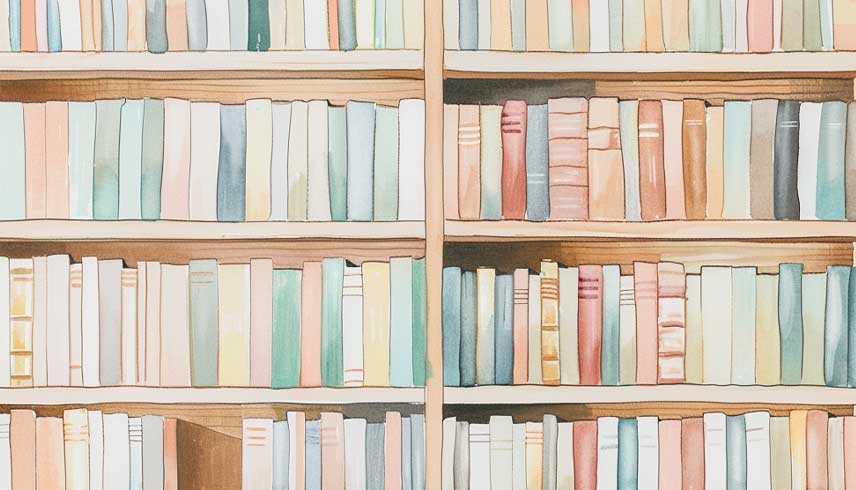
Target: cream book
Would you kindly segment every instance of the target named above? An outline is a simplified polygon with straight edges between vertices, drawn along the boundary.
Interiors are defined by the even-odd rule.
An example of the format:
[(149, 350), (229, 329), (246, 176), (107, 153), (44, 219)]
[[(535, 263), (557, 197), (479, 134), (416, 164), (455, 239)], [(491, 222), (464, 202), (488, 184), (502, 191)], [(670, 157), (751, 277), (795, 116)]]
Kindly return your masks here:
[(242, 488), (246, 490), (259, 490), (272, 488), (273, 482), (273, 419), (244, 419), (242, 424)]
[[(10, 261), (8, 257), (0, 257), (0, 353), (11, 353), (11, 328), (10, 305)], [(0, 365), (0, 387), (10, 387), (11, 362), (2, 362)]]
[(121, 272), (121, 333), (122, 337), (121, 344), (121, 377), (123, 385), (135, 385), (137, 381), (137, 330), (137, 270), (125, 268)]
[[(10, 265), (10, 386), (15, 387), (33, 387), (32, 371), (33, 329), (34, 288), (33, 279), (33, 259), (11, 259)], [(97, 381), (98, 363), (94, 367)]]
[(72, 409), (63, 411), (63, 429), (65, 460), (65, 490), (89, 490), (89, 448), (90, 438), (89, 431), (88, 414), (86, 409)]
[(47, 311), (47, 256), (33, 257), (33, 304), (32, 327), (32, 379), (34, 388), (47, 386), (47, 344), (48, 340)]
[[(573, 422), (558, 422), (557, 447), (557, 456), (556, 460), (562, 463), (557, 465), (557, 490), (572, 490), (574, 487), (574, 455)], [(519, 489), (520, 490), (526, 490), (525, 479)], [(516, 486), (515, 490), (519, 490)]]
[[(308, 103), (307, 119), (308, 133), (307, 147), (308, 151), (308, 165), (307, 186), (308, 192), (307, 217), (309, 221), (331, 221), (329, 173), (328, 168), (329, 151), (328, 142), (328, 103), (324, 100), (313, 100)], [(326, 33), (326, 28), (322, 31)], [(320, 4), (325, 2), (316, 2)]]
[(271, 162), (273, 135), (272, 109), (271, 100), (267, 99), (253, 99), (246, 102), (246, 133), (247, 137), (246, 152), (246, 221), (266, 221), (270, 219), (271, 213)]
[(145, 356), (146, 373), (145, 386), (160, 386), (160, 362), (161, 340), (161, 264), (157, 262), (146, 262), (146, 308), (145, 343), (146, 347)]
[[(771, 470), (770, 447), (770, 414), (766, 412), (751, 412), (744, 415), (746, 427), (746, 479), (748, 488), (766, 490), (771, 488), (770, 474)], [(779, 471), (779, 467), (774, 470)]]
[[(171, 265), (163, 264), (161, 268), (161, 313), (160, 382), (161, 386), (174, 387), (189, 387), (191, 383), (190, 368), (190, 352), (189, 265)], [(136, 296), (135, 292), (129, 293), (129, 297)]]
[(730, 267), (710, 267), (706, 266), (701, 268), (701, 293), (703, 344), (703, 380), (705, 384), (729, 385), (731, 381), (732, 317), (732, 304), (731, 291), (732, 273)]
[(423, 99), (404, 99), (399, 102), (399, 177), (400, 189), (398, 193), (398, 219), (404, 221), (421, 221), (425, 219), (425, 103)]
[(102, 490), (104, 473), (103, 468), (104, 441), (103, 416), (102, 411), (91, 410), (87, 413), (89, 437), (89, 486), (90, 490)]
[[(82, 363), (82, 288), (83, 274), (82, 263), (70, 264), (69, 277), (69, 380), (70, 386), (83, 386)], [(2, 316), (2, 300), (4, 296), (2, 290), (3, 279), (0, 277), (0, 314)], [(2, 257), (0, 259), (0, 275), (3, 275)], [(5, 297), (9, 297), (7, 292)]]
[(364, 305), (363, 309), (364, 361), (364, 386), (388, 386), (390, 378), (389, 368), (390, 352), (390, 268), (389, 263), (375, 262), (366, 262), (362, 264)]
[(578, 332), (578, 303), (579, 267), (561, 267), (559, 271), (559, 345), (560, 375), (561, 385), (575, 385), (580, 383)]
[(47, 382), (49, 386), (68, 386), (70, 382), (69, 360), (70, 346), (69, 340), (70, 300), (70, 257), (66, 255), (52, 255), (47, 257)]
[(130, 448), (128, 415), (123, 413), (103, 414), (103, 486), (105, 490), (127, 487), (130, 479)]
[(246, 264), (220, 264), (218, 268), (218, 284), (219, 310), (218, 325), (219, 331), (218, 380), (219, 386), (249, 386), (250, 382), (250, 266)]
[(346, 265), (344, 269), (343, 285), (342, 314), (343, 325), (342, 329), (343, 351), (343, 379), (345, 387), (357, 387), (362, 386), (364, 381), (363, 358), (363, 283), (361, 266), (352, 267)]
[(513, 435), (513, 424), (512, 417), (508, 416), (491, 416), (489, 422), (490, 440), (489, 444), (490, 450), (490, 466), (491, 470), (490, 483), (491, 490), (512, 490), (513, 474), (513, 455), (512, 451)]

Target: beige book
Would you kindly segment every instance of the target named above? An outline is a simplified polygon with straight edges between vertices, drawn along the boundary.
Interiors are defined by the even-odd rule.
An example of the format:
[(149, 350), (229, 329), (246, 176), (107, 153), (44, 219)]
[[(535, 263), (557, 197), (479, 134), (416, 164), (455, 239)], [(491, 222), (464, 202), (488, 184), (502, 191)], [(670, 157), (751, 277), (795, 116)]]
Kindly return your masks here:
[(491, 50), (510, 51), (512, 48), (511, 3), (507, 0), (491, 0), (490, 4), (491, 30)]
[(10, 359), (11, 366), (10, 375), (10, 383), (12, 387), (33, 387), (32, 357), (34, 293), (33, 274), (33, 259), (10, 259), (10, 312), (11, 346)]
[(219, 311), (218, 323), (219, 331), (218, 381), (220, 386), (250, 386), (250, 330), (251, 326), (250, 299), (250, 266), (246, 264), (230, 264), (228, 265), (218, 265), (218, 275), (219, 287), (218, 291)]
[(145, 382), (146, 386), (160, 386), (160, 380), (161, 320), (160, 308), (161, 292), (161, 264), (157, 262), (146, 262), (146, 311), (145, 340), (146, 350), (145, 355), (146, 375)]
[(780, 338), (778, 316), (778, 276), (772, 275), (759, 274), (756, 278), (756, 344), (755, 348), (756, 370), (756, 383), (760, 385), (777, 385), (781, 383), (781, 365)]
[(306, 102), (294, 100), (291, 104), (291, 117), (289, 129), (288, 161), (287, 168), (288, 203), (287, 208), (287, 217), (289, 221), (306, 221), (308, 200), (307, 191), (308, 153), (307, 127), (308, 121), (308, 107)]
[(86, 409), (72, 409), (63, 411), (63, 428), (65, 463), (65, 490), (89, 490), (89, 438), (88, 413)]
[(390, 268), (389, 263), (374, 262), (366, 262), (362, 264), (363, 278), (363, 294), (364, 300), (363, 317), (364, 339), (364, 386), (389, 386), (390, 332)]
[(78, 263), (70, 265), (69, 280), (69, 376), (70, 386), (83, 386), (82, 361), (82, 287), (83, 279), (82, 264)]
[(191, 383), (190, 368), (190, 352), (189, 323), (190, 319), (189, 302), (189, 265), (171, 265), (163, 264), (161, 268), (161, 323), (160, 382), (161, 386), (178, 387), (189, 387)]
[(139, 261), (137, 264), (137, 329), (136, 333), (137, 359), (137, 376), (138, 384), (144, 385), (146, 381), (146, 339), (147, 309), (146, 305), (147, 295), (147, 266), (145, 261)]
[(331, 221), (328, 163), (329, 150), (328, 145), (328, 103), (324, 100), (315, 100), (308, 103), (307, 127), (308, 131), (307, 146), (308, 150), (307, 189), (308, 194), (307, 217), (309, 221)]
[(546, 385), (558, 385), (561, 380), (559, 350), (559, 290), (558, 263), (548, 260), (542, 260), (540, 276), (541, 284), (541, 352), (542, 382)]
[(302, 50), (305, 48), (304, 27), (304, 4), (303, 0), (286, 0), (286, 13), (285, 48), (291, 50)]
[(724, 158), (723, 154), (724, 134), (723, 124), (724, 109), (721, 105), (716, 107), (708, 107), (706, 111), (706, 142), (706, 154), (707, 170), (706, 174), (707, 186), (707, 219), (722, 219), (724, 200)]
[(246, 133), (247, 137), (246, 156), (246, 221), (266, 221), (270, 219), (271, 211), (271, 162), (273, 137), (272, 128), (272, 112), (271, 99), (255, 99), (246, 101)]
[(68, 386), (70, 382), (69, 360), (70, 348), (70, 257), (66, 254), (47, 256), (47, 288), (46, 305), (47, 309), (46, 326), (47, 381), (49, 386)]
[(122, 337), (121, 344), (121, 379), (123, 385), (137, 385), (138, 364), (137, 337), (137, 269), (124, 268), (121, 273), (121, 333)]

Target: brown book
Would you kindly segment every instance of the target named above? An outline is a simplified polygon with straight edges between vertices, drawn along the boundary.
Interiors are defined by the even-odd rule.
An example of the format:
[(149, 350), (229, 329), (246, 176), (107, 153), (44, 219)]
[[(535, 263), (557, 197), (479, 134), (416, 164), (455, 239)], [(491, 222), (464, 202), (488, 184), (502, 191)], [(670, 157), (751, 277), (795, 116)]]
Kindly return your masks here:
[(588, 186), (588, 101), (584, 98), (563, 98), (548, 100), (549, 201), (550, 205), (550, 220), (585, 220), (589, 219)]
[(640, 196), (641, 217), (643, 221), (661, 220), (666, 218), (666, 199), (663, 138), (663, 118), (662, 105), (660, 101), (644, 100), (639, 102), (638, 129)]
[(682, 139), (684, 191), (687, 218), (691, 220), (704, 220), (707, 197), (706, 178), (706, 130), (705, 103), (701, 100), (685, 100), (683, 106)]
[(172, 455), (180, 453), (181, 457), (176, 468), (176, 482), (178, 488), (192, 490), (241, 488), (242, 448), (241, 439), (188, 422), (164, 419), (164, 456), (168, 454), (166, 446), (168, 440), (167, 433), (168, 422), (172, 424), (174, 430)]
[(589, 0), (572, 0), (572, 22), (573, 46), (575, 52), (589, 52), (590, 48), (590, 37)]
[(774, 99), (752, 100), (750, 156), (750, 214), (753, 220), (774, 220), (774, 201), (773, 194), (774, 172), (774, 146), (778, 101)]
[(504, 219), (515, 220), (523, 220), (525, 217), (527, 197), (526, 164), (527, 107), (525, 101), (508, 101), (503, 108), (501, 118), (502, 152), (502, 214)]
[(625, 218), (624, 176), (619, 127), (619, 103), (617, 98), (592, 98), (589, 102), (588, 125), (588, 162), (589, 184), (589, 218), (595, 220), (608, 220), (619, 221)]
[(480, 162), (481, 158), (480, 109), (478, 105), (461, 105), (459, 109), (458, 136), (458, 189), (460, 218), (467, 220), (476, 220), (480, 219), (481, 203), (481, 179)]

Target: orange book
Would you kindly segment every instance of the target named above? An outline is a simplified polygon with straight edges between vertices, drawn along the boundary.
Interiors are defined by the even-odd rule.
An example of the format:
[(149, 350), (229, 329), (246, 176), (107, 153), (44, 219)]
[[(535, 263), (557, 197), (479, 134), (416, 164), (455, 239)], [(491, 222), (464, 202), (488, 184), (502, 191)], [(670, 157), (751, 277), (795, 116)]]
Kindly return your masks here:
[(94, 51), (95, 49), (94, 37), (92, 21), (93, 21), (93, 0), (79, 0), (81, 39), (81, 45), (82, 51)]
[(656, 384), (658, 379), (658, 265), (653, 263), (634, 262), (634, 298), (636, 306), (637, 355), (636, 384)]
[(52, 417), (38, 417), (36, 421), (36, 486), (38, 490), (65, 490), (65, 485), (63, 422), (62, 418)]
[(12, 480), (12, 488), (16, 490), (36, 490), (36, 421), (35, 412), (28, 410), (10, 410), (10, 429), (9, 442), (11, 449)]
[(827, 470), (828, 456), (828, 413), (820, 410), (811, 410), (807, 412), (806, 421), (806, 481), (809, 489), (828, 489), (828, 474)]
[(659, 425), (659, 461), (668, 463), (659, 465), (659, 475), (658, 480), (660, 489), (666, 490), (671, 489), (677, 489), (682, 487), (682, 420), (660, 420)]
[(339, 39), (338, 0), (327, 0), (328, 23), (329, 45), (331, 50), (340, 50)]
[(457, 105), (445, 105), (444, 110), (444, 134), (443, 138), (444, 154), (443, 158), (444, 166), (444, 218), (454, 220), (459, 219), (458, 188), (458, 117), (459, 109)]
[(526, 0), (525, 17), (526, 51), (550, 51), (549, 42), (548, 13), (547, 0)]
[[(856, 417), (847, 415), (844, 419), (844, 458), (845, 462), (852, 461), (856, 461)], [(845, 464), (844, 472), (845, 474), (845, 489), (851, 489), (856, 488), (856, 465), (850, 464)]]
[(702, 418), (684, 418), (681, 422), (681, 480), (683, 489), (704, 489), (705, 477), (705, 463), (704, 456), (705, 452), (704, 439), (704, 424)]
[[(767, 53), (772, 51), (773, 47), (774, 25), (773, 0), (748, 0), (747, 15), (747, 26), (748, 48), (749, 52), (762, 53)], [(838, 12), (836, 12), (836, 19), (838, 16)]]
[(578, 330), (578, 341), (580, 384), (585, 385), (601, 385), (601, 356), (603, 313), (603, 273), (601, 265), (582, 265), (579, 267), (578, 304), (579, 325)]
[(25, 0), (20, 2), (20, 40), (22, 52), (36, 52), (38, 49), (36, 31), (36, 10), (35, 1), (31, 0)]
[(575, 52), (589, 52), (590, 48), (590, 30), (589, 7), (589, 0), (572, 0), (572, 20), (573, 46)]
[(322, 297), (320, 293), (322, 289), (322, 262), (306, 262), (303, 267), (302, 282), (301, 331), (300, 387), (316, 387), (321, 386), (321, 335)]
[(68, 151), (69, 145), (68, 102), (47, 102), (45, 114), (45, 140), (50, 143), (45, 145), (46, 161), (45, 171), (46, 181), (46, 217), (53, 219), (69, 219), (69, 198)]
[(707, 195), (706, 172), (706, 128), (705, 103), (701, 100), (684, 100), (683, 105), (682, 134), (682, 151), (685, 207), (687, 218), (691, 220), (705, 220)]
[(662, 100), (663, 120), (664, 177), (666, 205), (666, 218), (670, 220), (686, 220), (685, 193), (683, 171), (682, 130), (683, 108), (682, 101)]
[(663, 135), (663, 118), (662, 105), (660, 101), (644, 100), (639, 102), (638, 115), (638, 121), (639, 179), (641, 216), (643, 221), (661, 220), (666, 217), (666, 198)]
[(188, 51), (188, 32), (187, 27), (186, 4), (186, 0), (167, 0), (166, 22), (168, 42), (168, 49), (171, 51)]
[(587, 220), (589, 216), (588, 189), (589, 182), (588, 169), (588, 101), (583, 98), (565, 98), (548, 100), (549, 180), (550, 220)]
[(513, 375), (512, 384), (528, 384), (528, 327), (529, 315), (528, 311), (529, 305), (529, 271), (525, 269), (514, 270), (513, 281)]
[(596, 421), (579, 421), (573, 423), (573, 451), (574, 473), (574, 488), (577, 490), (595, 490), (597, 479), (597, 467), (598, 451), (597, 440), (598, 438)]
[[(321, 485), (323, 489), (345, 490), (345, 462), (344, 439), (344, 421), (341, 413), (323, 412), (321, 416), (321, 471)], [(288, 461), (278, 461), (273, 464), (288, 464)]]
[(644, 9), (645, 17), (644, 21), (645, 29), (645, 42), (648, 52), (663, 52), (665, 49), (664, 41), (662, 0), (644, 0)]
[(32, 219), (46, 218), (46, 135), (45, 131), (46, 111), (46, 104), (40, 103), (24, 103), (25, 149), (26, 160), (25, 168), (26, 206), (26, 219)]
[(458, 180), (459, 212), (461, 219), (470, 220), (476, 220), (480, 219), (481, 203), (481, 172), (480, 168), (481, 150), (480, 108), (476, 105), (461, 105), (459, 109), (458, 134)]
[(625, 218), (624, 174), (619, 127), (619, 103), (617, 98), (592, 98), (589, 102), (588, 127), (589, 219), (619, 221)]
[(683, 264), (662, 262), (658, 264), (657, 275), (658, 302), (657, 306), (658, 346), (658, 368), (657, 383), (684, 383), (686, 378), (685, 373), (685, 356), (686, 290), (686, 282)]
[(526, 162), (527, 105), (524, 101), (508, 101), (503, 108), (501, 115), (502, 154), (502, 214), (504, 219), (515, 220), (523, 220), (525, 217), (527, 197)]
[(178, 475), (177, 452), (177, 420), (172, 418), (164, 418), (163, 423), (163, 463), (164, 479), (163, 490), (178, 490)]
[(402, 422), (400, 413), (396, 412), (387, 412), (385, 421), (384, 460), (385, 464), (384, 473), (384, 490), (401, 490), (402, 462), (401, 438), (402, 434)]

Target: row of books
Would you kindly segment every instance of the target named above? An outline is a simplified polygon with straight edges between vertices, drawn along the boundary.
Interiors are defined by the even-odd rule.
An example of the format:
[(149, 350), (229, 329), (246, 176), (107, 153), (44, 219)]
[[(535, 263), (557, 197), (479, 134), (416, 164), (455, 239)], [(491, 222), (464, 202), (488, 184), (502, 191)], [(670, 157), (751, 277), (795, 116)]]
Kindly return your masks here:
[(392, 0), (377, 3), (365, 0), (184, 0), (175, 4), (170, 0), (110, 0), (84, 1), (42, 0), (4, 0), (0, 5), (0, 51), (26, 52), (92, 51), (119, 52), (130, 51), (160, 53), (168, 51), (223, 51), (399, 49), (421, 49), (423, 44), (423, 22), (424, 0)]
[(619, 265), (564, 267), (545, 259), (538, 274), (522, 268), (506, 275), (488, 267), (466, 272), (456, 267), (444, 268), (443, 295), (444, 382), (448, 386), (531, 384), (560, 385), (644, 385), (674, 383), (725, 385), (823, 385), (841, 387), (856, 387), (856, 314), (856, 274), (850, 266), (831, 266), (824, 273), (804, 273), (802, 264), (780, 264), (778, 274), (758, 274), (754, 267), (702, 266), (699, 274), (687, 274), (682, 263), (633, 263), (633, 275), (622, 275)]
[(286, 420), (278, 421), (270, 419), (244, 419), (243, 424), (243, 490), (305, 489), (398, 489), (425, 490), (425, 427), (424, 416), (420, 414), (404, 416), (397, 412), (386, 412), (384, 422), (372, 423), (360, 418), (343, 418), (341, 413), (322, 412), (318, 420), (306, 420), (305, 413), (288, 411)]
[(764, 411), (729, 415), (717, 412), (679, 419), (659, 419), (655, 415), (632, 418), (599, 417), (595, 420), (559, 421), (555, 415), (545, 415), (540, 422), (515, 423), (510, 416), (492, 416), (487, 424), (467, 422), (448, 417), (443, 424), (443, 489), (604, 489), (777, 489), (851, 488), (856, 481), (852, 451), (856, 450), (856, 416), (832, 416), (821, 410), (794, 410), (787, 416), (773, 416)]
[(178, 469), (176, 435), (176, 420), (152, 415), (132, 417), (125, 413), (104, 413), (96, 410), (70, 409), (64, 411), (62, 417), (38, 417), (32, 410), (13, 410), (9, 413), (0, 415), (0, 488), (9, 489), (61, 488), (66, 490), (137, 489), (177, 489)]
[(219, 263), (215, 260), (194, 260), (184, 266), (141, 260), (135, 268), (126, 268), (122, 260), (84, 257), (81, 263), (71, 263), (68, 254), (26, 259), (0, 258), (0, 352), (9, 352), (9, 362), (0, 363), (0, 387), (135, 385), (173, 387), (247, 386), (281, 388), (297, 387), (424, 386), (425, 378), (425, 259), (393, 258), (388, 262), (365, 262), (356, 267), (339, 257), (304, 263), (303, 269), (275, 269), (272, 259), (253, 259), (247, 264)]
[(856, 105), (839, 101), (807, 102), (780, 100), (725, 101), (724, 106), (709, 106), (700, 100), (620, 100), (608, 97), (551, 99), (545, 105), (528, 105), (522, 101), (509, 101), (504, 105), (447, 105), (445, 109), (444, 163), (446, 216), (452, 219), (477, 220), (575, 220), (630, 221), (723, 219), (790, 220), (856, 220), (856, 151)]
[(852, 33), (856, 20), (856, 7), (848, 0), (717, 0), (572, 0), (503, 0), (487, 2), (476, 0), (444, 0), (445, 47), (452, 50), (547, 51), (584, 52), (744, 52), (856, 50), (856, 35)]
[(163, 99), (119, 99), (78, 102), (22, 103), (0, 101), (0, 146), (7, 149), (1, 168), (7, 183), (0, 207), (0, 219), (54, 219), (254, 221), (365, 221), (424, 220), (424, 100), (403, 99), (398, 107), (381, 106), (371, 102), (352, 101), (343, 106), (332, 106), (324, 100), (275, 103), (268, 99), (249, 100), (244, 104), (232, 105), (167, 98)]

